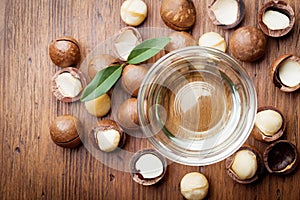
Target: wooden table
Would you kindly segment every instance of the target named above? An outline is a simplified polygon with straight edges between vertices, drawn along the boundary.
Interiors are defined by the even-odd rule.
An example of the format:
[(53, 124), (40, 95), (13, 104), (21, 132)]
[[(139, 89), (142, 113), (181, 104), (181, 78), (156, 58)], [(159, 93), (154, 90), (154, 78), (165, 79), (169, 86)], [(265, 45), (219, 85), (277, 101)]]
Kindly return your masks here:
[[(84, 146), (77, 149), (66, 149), (55, 145), (51, 140), (49, 133), (49, 124), (57, 116), (64, 114), (73, 114), (83, 105), (79, 102), (68, 104), (62, 103), (56, 100), (51, 93), (50, 82), (51, 76), (59, 69), (52, 64), (48, 54), (48, 45), (54, 38), (64, 35), (70, 35), (78, 39), (82, 47), (82, 57), (85, 58), (97, 44), (109, 38), (125, 26), (120, 17), (121, 0), (84, 1), (76, 0), (59, 1), (13, 0), (2, 0), (0, 10), (0, 109), (1, 145), (0, 164), (1, 168), (0, 191), (0, 199), (156, 199), (183, 199), (180, 193), (179, 184), (183, 175), (192, 171), (198, 171), (203, 173), (207, 176), (210, 183), (209, 199), (300, 199), (300, 170), (290, 176), (276, 176), (265, 173), (258, 182), (247, 185), (241, 185), (236, 183), (225, 174), (224, 162), (204, 167), (191, 167), (173, 163), (168, 166), (167, 174), (161, 182), (154, 186), (144, 187), (133, 182), (129, 173), (125, 173), (106, 166), (92, 156)], [(298, 0), (289, 0), (290, 5), (294, 8), (297, 17), (294, 29), (288, 36), (279, 39), (269, 38), (266, 56), (257, 62), (251, 63), (243, 63), (256, 85), (259, 106), (272, 105), (283, 111), (287, 120), (287, 129), (284, 137), (294, 143), (300, 152), (300, 92), (284, 93), (275, 88), (269, 76), (269, 65), (279, 55), (289, 53), (299, 54), (300, 45), (299, 40), (300, 21), (299, 16), (300, 5)], [(206, 9), (208, 1), (194, 1), (197, 12), (197, 22), (191, 32), (197, 40), (201, 34), (210, 31), (215, 31), (226, 37), (227, 42), (234, 30), (224, 30), (214, 26), (208, 18)], [(166, 27), (160, 17), (159, 10), (161, 1), (155, 1), (145, 0), (148, 6), (148, 18), (140, 27)], [(264, 1), (245, 0), (246, 8), (246, 16), (240, 26), (257, 26), (255, 13)], [(131, 152), (150, 146), (146, 140), (130, 137), (124, 149)], [(254, 145), (262, 151), (266, 148), (267, 144), (256, 141), (251, 136), (245, 143)]]

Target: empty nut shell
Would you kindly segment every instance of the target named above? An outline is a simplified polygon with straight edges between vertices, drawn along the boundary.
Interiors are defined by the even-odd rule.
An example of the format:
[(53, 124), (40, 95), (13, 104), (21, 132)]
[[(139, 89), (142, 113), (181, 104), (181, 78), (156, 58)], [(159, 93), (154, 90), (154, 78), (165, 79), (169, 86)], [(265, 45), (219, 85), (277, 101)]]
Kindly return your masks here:
[(261, 7), (258, 13), (257, 17), (259, 26), (264, 33), (265, 34), (272, 37), (280, 37), (285, 35), (289, 33), (292, 29), (294, 25), (295, 21), (295, 17), (294, 10), (284, 1), (273, 0), (268, 2)]
[(298, 90), (300, 87), (300, 58), (291, 54), (286, 54), (279, 57), (275, 60), (273, 62), (270, 69), (270, 75), (272, 80), (276, 87), (278, 87), (281, 91), (286, 92), (292, 92)]
[(285, 130), (286, 126), (286, 121), (281, 111), (276, 108), (272, 106), (265, 106), (263, 107), (259, 107), (257, 111), (255, 123), (255, 125), (251, 133), (254, 138), (260, 141), (269, 142), (275, 141), (276, 140), (280, 138), (283, 134)]
[(290, 142), (286, 140), (280, 140), (268, 146), (263, 154), (265, 166), (270, 173), (285, 175), (291, 173), (296, 169), (299, 162), (299, 157), (296, 146)]

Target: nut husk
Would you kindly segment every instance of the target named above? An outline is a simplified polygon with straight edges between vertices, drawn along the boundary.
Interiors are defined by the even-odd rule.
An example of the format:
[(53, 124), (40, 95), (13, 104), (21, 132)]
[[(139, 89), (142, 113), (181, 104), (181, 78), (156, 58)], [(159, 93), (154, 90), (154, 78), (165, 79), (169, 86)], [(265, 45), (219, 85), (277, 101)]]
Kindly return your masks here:
[(255, 125), (251, 133), (254, 138), (260, 141), (268, 142), (272, 142), (280, 138), (283, 134), (286, 128), (286, 121), (284, 116), (280, 110), (272, 106), (263, 106), (258, 108), (257, 113), (261, 112), (259, 111), (269, 110), (273, 110), (280, 114), (282, 118), (283, 122), (281, 128), (272, 136), (268, 136), (261, 132), (263, 131), (260, 130)]
[(112, 56), (108, 54), (99, 54), (90, 60), (88, 67), (88, 73), (90, 78), (93, 79), (97, 73), (98, 72), (103, 69), (110, 66), (114, 66), (118, 64), (118, 60)]
[(197, 42), (193, 37), (192, 35), (186, 32), (182, 31), (176, 31), (169, 34), (169, 36), (171, 40), (167, 45), (165, 48), (168, 52), (185, 47), (190, 46), (197, 46)]
[(272, 80), (276, 87), (278, 87), (281, 91), (286, 92), (292, 92), (297, 90), (300, 88), (300, 84), (296, 85), (298, 86), (291, 87), (284, 85), (281, 81), (279, 76), (279, 72), (280, 64), (288, 59), (292, 60), (293, 61), (298, 62), (300, 65), (300, 58), (295, 56), (291, 54), (285, 54), (275, 59), (271, 65), (270, 70), (270, 75)]
[[(239, 23), (240, 24), (243, 19), (245, 15), (245, 5), (243, 0), (236, 0), (238, 5), (237, 19), (236, 20), (234, 23), (226, 25), (220, 22), (217, 18), (212, 8), (212, 6), (219, 0), (212, 0), (208, 6), (208, 15), (212, 22), (216, 25), (220, 27), (220, 28), (229, 29), (236, 27)], [(230, 10), (223, 10), (223, 12), (233, 12)]]
[[(225, 163), (226, 169), (227, 174), (235, 181), (242, 184), (248, 184), (258, 180), (264, 169), (264, 166), (263, 159), (260, 152), (254, 147), (249, 145), (242, 145), (244, 146), (240, 147), (238, 151), (237, 151), (232, 155), (226, 159)], [(257, 170), (255, 174), (252, 178), (244, 180), (240, 180), (231, 169), (236, 153), (242, 150), (248, 150), (255, 154), (257, 161)]]
[(268, 146), (263, 154), (265, 166), (270, 173), (284, 175), (292, 173), (297, 168), (299, 161), (299, 157), (296, 146), (289, 141), (285, 140), (280, 140)]
[(162, 19), (166, 25), (172, 29), (180, 31), (185, 30), (191, 29), (191, 28), (194, 24), (196, 20), (196, 10), (194, 4), (192, 0), (162, 0), (160, 11), (160, 14)]
[[(258, 15), (257, 13), (258, 24), (260, 28), (264, 33), (265, 34), (272, 37), (281, 37), (289, 33), (292, 29), (294, 25), (295, 21), (295, 15), (294, 11), (291, 6), (290, 6), (284, 1), (272, 0), (274, 1), (270, 1), (263, 5), (259, 10)], [(277, 11), (285, 15), (289, 18), (289, 23), (288, 27), (284, 28), (285, 29), (273, 30), (269, 29), (267, 25), (263, 22), (263, 17), (265, 12), (269, 10), (272, 10)]]

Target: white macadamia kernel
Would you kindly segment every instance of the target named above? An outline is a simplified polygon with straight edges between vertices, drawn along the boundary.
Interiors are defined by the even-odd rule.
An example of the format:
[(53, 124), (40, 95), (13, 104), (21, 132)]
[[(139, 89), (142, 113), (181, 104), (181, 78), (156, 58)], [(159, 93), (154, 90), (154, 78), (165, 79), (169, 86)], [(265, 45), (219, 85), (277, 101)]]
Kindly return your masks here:
[(280, 113), (277, 112), (269, 109), (270, 110), (265, 110), (261, 111), (256, 114), (255, 122), (255, 126), (265, 135), (268, 136), (272, 136), (279, 131), (282, 126), (283, 122), (283, 119)]
[(256, 155), (252, 152), (248, 150), (241, 150), (237, 152), (234, 158), (233, 164), (232, 164), (231, 168), (234, 173), (240, 180), (244, 180), (252, 178), (255, 174), (257, 170), (257, 160)]
[(209, 185), (207, 178), (202, 174), (198, 172), (193, 172), (186, 174), (182, 179), (180, 185), (181, 194), (187, 199), (189, 200), (200, 199), (204, 199), (208, 193)]
[(60, 92), (64, 97), (68, 97), (73, 98), (77, 96), (82, 90), (82, 85), (80, 80), (75, 77), (70, 73), (60, 73), (55, 80), (57, 87)]
[(217, 0), (212, 6), (211, 8), (214, 13), (216, 18), (221, 24), (226, 25), (230, 25), (236, 22), (238, 18), (238, 11), (239, 7), (238, 6), (238, 2), (235, 0)]
[(163, 173), (164, 169), (163, 164), (160, 158), (153, 154), (148, 153), (150, 154), (145, 154), (139, 157), (135, 164), (135, 167), (138, 172), (142, 175), (144, 179), (152, 179), (158, 177)]
[(203, 34), (199, 39), (199, 46), (210, 47), (220, 50), (224, 52), (226, 51), (227, 46), (224, 38), (219, 34), (215, 32), (210, 32)]
[(103, 130), (96, 132), (95, 133), (95, 137), (97, 141), (98, 147), (99, 145), (100, 150), (107, 152), (109, 152), (113, 151), (118, 147), (120, 140), (120, 133), (116, 130), (113, 129), (109, 130)]
[(280, 64), (279, 69), (279, 77), (281, 82), (285, 85), (289, 87), (294, 87), (300, 84), (300, 65), (298, 62), (291, 60), (288, 59), (286, 60)]
[(111, 105), (111, 101), (110, 97), (106, 94), (104, 94), (99, 97), (93, 100), (85, 102), (85, 107), (89, 113), (95, 116), (100, 117), (104, 116), (105, 115), (110, 111)]
[(271, 10), (267, 10), (263, 15), (263, 16), (262, 20), (265, 25), (271, 30), (280, 30), (284, 29), (288, 27), (290, 23), (290, 19), (284, 14), (277, 11)]
[(120, 12), (122, 20), (127, 24), (133, 26), (137, 26), (141, 24), (145, 19), (147, 15), (147, 6), (144, 1), (140, 0), (125, 0), (122, 5), (121, 8), (121, 12)]

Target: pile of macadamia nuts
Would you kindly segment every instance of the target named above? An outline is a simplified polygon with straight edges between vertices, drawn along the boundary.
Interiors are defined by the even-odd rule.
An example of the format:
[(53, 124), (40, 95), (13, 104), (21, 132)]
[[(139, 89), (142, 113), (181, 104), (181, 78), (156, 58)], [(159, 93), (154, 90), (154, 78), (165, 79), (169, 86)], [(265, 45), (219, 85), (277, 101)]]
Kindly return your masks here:
[[(286, 128), (286, 120), (283, 113), (273, 106), (267, 106), (258, 108), (252, 135), (255, 139), (265, 142), (275, 142), (267, 147), (263, 155), (254, 147), (249, 145), (244, 145), (225, 161), (227, 174), (238, 183), (246, 184), (254, 182), (262, 175), (265, 166), (269, 173), (282, 174), (287, 174), (295, 170), (299, 161), (297, 149), (292, 143), (286, 140), (277, 140), (283, 135)], [(293, 28), (295, 21), (295, 15), (293, 9), (283, 1), (270, 1), (262, 6), (258, 12), (257, 17), (259, 28), (249, 26), (241, 27), (234, 31), (229, 40), (229, 49), (232, 56), (243, 62), (253, 62), (259, 60), (265, 55), (267, 46), (267, 37), (281, 37), (287, 35)], [(137, 111), (137, 100), (138, 90), (142, 81), (146, 75), (148, 68), (142, 65), (134, 65), (128, 64), (122, 69), (121, 84), (124, 91), (132, 96), (123, 102), (117, 110), (117, 121), (109, 119), (102, 119), (89, 131), (89, 137), (95, 147), (104, 152), (111, 152), (125, 144), (126, 130), (139, 129), (139, 121)], [(161, 0), (160, 16), (163, 22), (170, 28), (174, 30), (169, 36), (171, 41), (165, 48), (166, 52), (189, 46), (203, 46), (217, 49), (223, 52), (227, 51), (227, 44), (224, 38), (219, 33), (211, 32), (203, 34), (197, 42), (192, 35), (187, 32), (191, 29), (196, 21), (196, 8), (192, 0)], [(80, 60), (80, 45), (73, 37), (60, 37), (53, 41), (49, 47), (50, 57), (54, 64), (62, 68), (52, 77), (52, 90), (55, 97), (62, 102), (72, 102), (80, 99), (81, 94), (86, 85), (86, 80), (81, 72), (76, 67)], [(142, 0), (125, 0), (120, 9), (121, 19), (129, 26), (122, 29), (114, 41), (112, 49), (114, 55), (100, 54), (91, 59), (88, 65), (88, 74), (92, 80), (97, 72), (109, 66), (113, 66), (127, 59), (131, 50), (142, 41), (141, 34), (133, 26), (137, 26), (143, 23), (147, 16), (148, 10), (146, 3)], [(152, 185), (161, 180), (167, 169), (167, 163), (164, 157), (151, 148), (136, 153), (132, 158), (130, 166), (133, 180), (142, 185)], [(276, 87), (285, 92), (292, 92), (300, 89), (300, 58), (292, 54), (286, 54), (275, 60), (270, 67), (270, 75)], [(212, 23), (224, 29), (233, 29), (244, 19), (246, 6), (243, 0), (211, 0), (207, 8), (208, 13)], [(69, 115), (64, 115), (56, 118), (50, 126), (51, 137), (56, 144), (65, 147), (77, 147), (80, 143), (79, 133), (82, 129), (81, 123), (76, 117)], [(187, 199), (203, 199), (207, 195), (209, 186), (208, 181), (202, 173), (192, 172), (183, 177), (180, 184), (181, 193)], [(85, 103), (85, 107), (90, 114), (100, 118), (106, 116), (111, 108), (110, 92)]]

